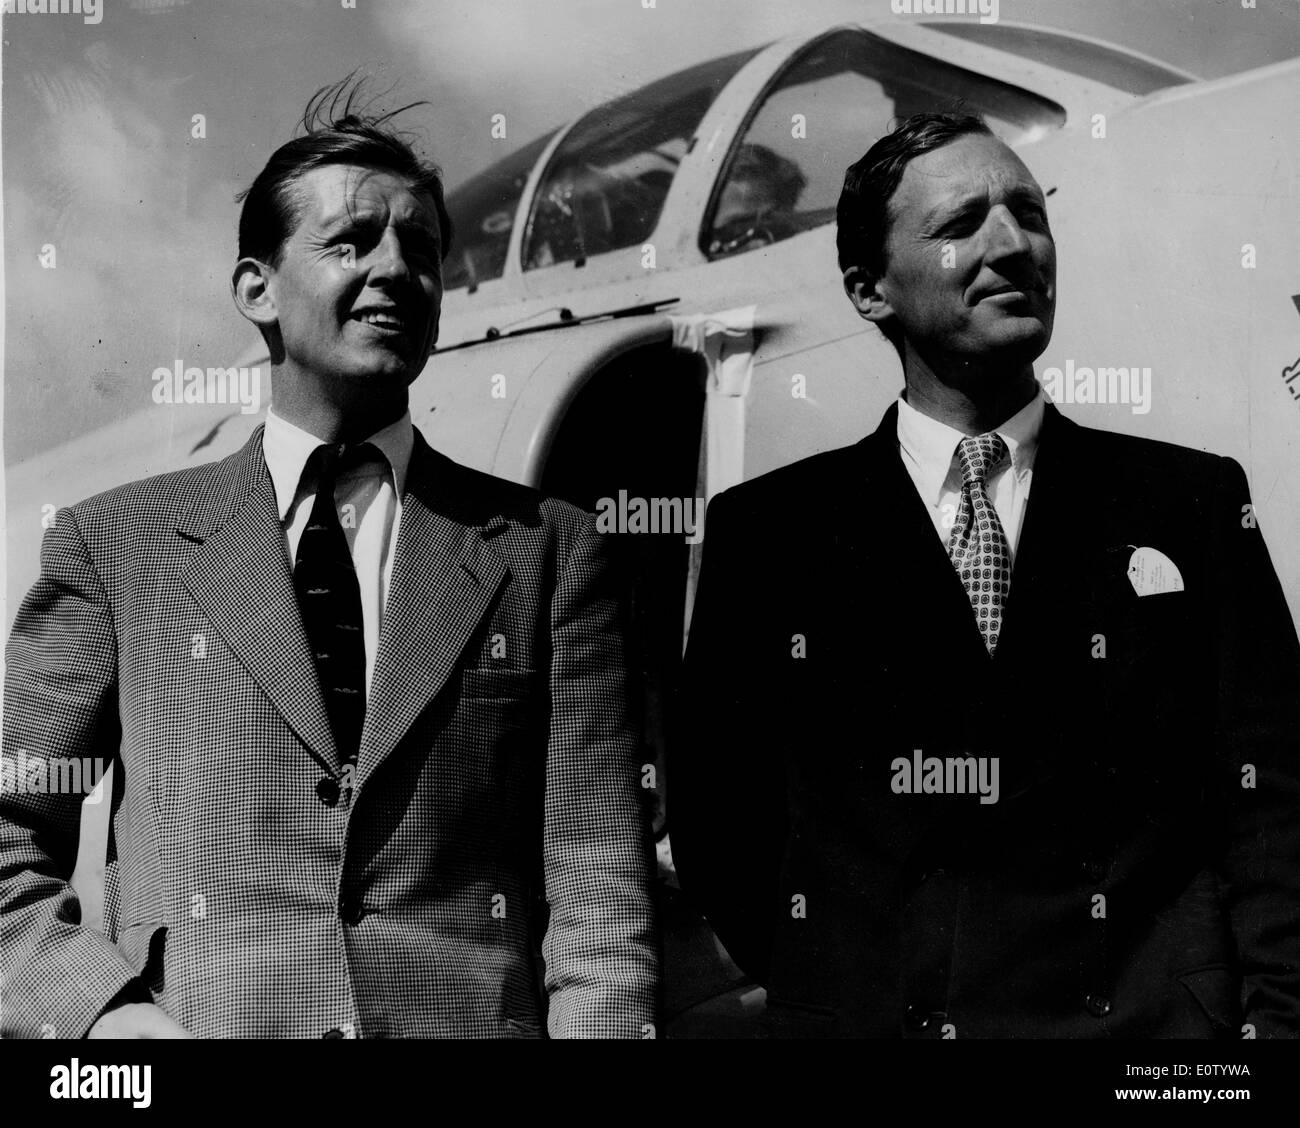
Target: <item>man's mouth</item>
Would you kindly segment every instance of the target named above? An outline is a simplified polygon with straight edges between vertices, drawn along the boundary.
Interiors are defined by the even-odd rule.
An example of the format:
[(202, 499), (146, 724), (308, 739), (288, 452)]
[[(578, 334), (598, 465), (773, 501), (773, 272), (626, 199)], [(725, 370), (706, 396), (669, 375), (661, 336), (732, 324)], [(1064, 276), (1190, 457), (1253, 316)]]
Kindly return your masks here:
[(980, 293), (977, 300), (1002, 297), (1012, 299), (1025, 299), (1037, 292), (1034, 288), (1029, 286), (1019, 287), (1009, 284), (1004, 284), (986, 290)]
[(351, 318), (376, 329), (383, 333), (400, 333), (405, 331), (407, 327), (407, 321), (402, 315), (395, 311), (381, 310), (362, 310), (353, 314)]

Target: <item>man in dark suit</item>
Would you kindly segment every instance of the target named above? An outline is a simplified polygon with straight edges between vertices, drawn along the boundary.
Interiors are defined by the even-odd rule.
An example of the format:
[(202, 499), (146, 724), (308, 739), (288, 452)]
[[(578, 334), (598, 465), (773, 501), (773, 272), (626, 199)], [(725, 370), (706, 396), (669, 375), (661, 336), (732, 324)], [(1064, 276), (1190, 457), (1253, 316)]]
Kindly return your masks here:
[(721, 494), (708, 509), (704, 560), (688, 645), (683, 735), (672, 758), (671, 831), (679, 877), (740, 966), (767, 988), (768, 1027), (777, 1035), (907, 1037), (1295, 1036), (1300, 1026), (1300, 646), (1236, 462), (1197, 451), (1076, 426), (1044, 400), (1031, 366), (1050, 340), (1055, 300), (1055, 249), (1040, 188), (1019, 158), (973, 117), (923, 114), (904, 122), (848, 171), (837, 220), (840, 263), (849, 300), (899, 348), (907, 390), (859, 444), (809, 458)]
[(352, 112), (353, 95), (335, 87), (308, 107), (305, 135), (278, 149), (245, 197), (233, 291), (239, 311), (260, 328), (272, 352), (273, 400), (266, 424), (231, 458), (118, 488), (60, 512), (43, 545), (41, 577), (19, 611), (7, 652), (4, 753), (38, 768), (93, 754), (117, 761), (113, 831), (121, 889), (111, 935), (84, 926), (70, 885), (82, 795), (60, 788), (17, 787), (0, 798), (0, 908), (4, 929), (3, 1031), (10, 1035), (382, 1037), (403, 1036), (653, 1036), (657, 961), (622, 638), (622, 604), (592, 519), (571, 506), (455, 464), (431, 449), (411, 424), (406, 393), (437, 341), (442, 260), (452, 235), (438, 175), (377, 117)]

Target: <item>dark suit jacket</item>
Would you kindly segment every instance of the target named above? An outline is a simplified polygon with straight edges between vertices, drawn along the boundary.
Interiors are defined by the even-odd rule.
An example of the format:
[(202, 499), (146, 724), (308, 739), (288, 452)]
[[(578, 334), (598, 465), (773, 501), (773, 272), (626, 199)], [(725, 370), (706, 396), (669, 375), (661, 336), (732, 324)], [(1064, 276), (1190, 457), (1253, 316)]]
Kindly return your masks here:
[[(740, 966), (768, 987), (768, 1016), (776, 1033), (935, 1037), (1241, 1036), (1247, 1022), (1259, 1037), (1300, 1032), (1300, 648), (1236, 462), (1183, 448), (1082, 428), (1048, 406), (997, 656), (988, 658), (964, 590), (897, 451), (895, 407), (862, 443), (810, 458), (721, 494), (709, 508), (704, 561), (688, 646), (684, 725), (670, 759), (671, 835), (679, 874)], [(891, 761), (924, 755), (999, 757), (1001, 798), (893, 793)], [(1138, 598), (1125, 574), (1133, 546), (1159, 548), (1180, 568), (1186, 590)]]
[[(8, 792), (0, 798), (0, 918), (4, 927), (4, 1033), (78, 1036), (131, 977), (142, 976), (163, 1008), (195, 1034), (214, 1036), (537, 1036), (542, 1034), (640, 1037), (652, 1019), (657, 975), (634, 731), (628, 720), (620, 603), (593, 520), (575, 508), (453, 463), (416, 438), (357, 770), (350, 779), (335, 746), (298, 612), (259, 428), (244, 449), (223, 461), (124, 486), (60, 512), (42, 547), (42, 576), (20, 609), (7, 650), (4, 753), (39, 758), (108, 756), (122, 778), (114, 798), (121, 923), (114, 936), (83, 927), (68, 879), (75, 859), (81, 795)], [(532, 955), (539, 945), (545, 958), (544, 983)]]

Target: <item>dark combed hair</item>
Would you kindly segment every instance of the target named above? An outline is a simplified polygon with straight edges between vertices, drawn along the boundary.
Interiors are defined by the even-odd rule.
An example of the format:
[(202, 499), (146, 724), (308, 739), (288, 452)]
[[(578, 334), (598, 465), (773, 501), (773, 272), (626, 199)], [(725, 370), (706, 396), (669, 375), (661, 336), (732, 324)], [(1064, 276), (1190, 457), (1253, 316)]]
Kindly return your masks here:
[(885, 248), (889, 226), (889, 202), (898, 186), (909, 162), (962, 136), (972, 134), (993, 134), (981, 117), (967, 113), (945, 112), (928, 112), (912, 115), (873, 144), (864, 156), (848, 168), (837, 207), (837, 252), (841, 273), (852, 267), (865, 268), (874, 279), (880, 278), (886, 266)]
[(452, 243), (453, 225), (445, 205), (440, 169), (418, 156), (406, 136), (388, 125), (399, 114), (426, 103), (417, 101), (383, 113), (369, 112), (373, 99), (365, 99), (366, 80), (353, 74), (316, 92), (308, 102), (301, 123), (304, 134), (284, 144), (274, 152), (251, 186), (235, 198), (243, 203), (239, 222), (238, 257), (249, 257), (278, 266), (283, 245), (300, 219), (300, 207), (294, 191), (297, 182), (312, 169), (343, 164), (391, 172), (408, 180), (415, 190), (429, 193), (434, 201), (439, 222), (441, 251), (444, 260)]

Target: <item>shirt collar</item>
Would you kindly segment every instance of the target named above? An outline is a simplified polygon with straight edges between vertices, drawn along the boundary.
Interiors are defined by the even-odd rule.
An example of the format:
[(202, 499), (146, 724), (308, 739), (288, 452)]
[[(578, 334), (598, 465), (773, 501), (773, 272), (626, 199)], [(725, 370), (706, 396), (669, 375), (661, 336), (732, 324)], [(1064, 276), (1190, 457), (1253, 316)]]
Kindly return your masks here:
[[(274, 486), (280, 519), (285, 520), (298, 493), (306, 463), (313, 451), (325, 441), (280, 417), (271, 406), (267, 412), (263, 441), (264, 458)], [(363, 440), (375, 446), (386, 460), (391, 473), (397, 498), (402, 498), (414, 442), (414, 431), (409, 409), (402, 417)]]
[(1041, 430), (1045, 409), (1045, 393), (1041, 385), (1034, 397), (1014, 415), (995, 430), (1007, 443), (1013, 470), (1018, 478), (1032, 468)]
[[(903, 455), (918, 467), (923, 495), (930, 504), (937, 504), (950, 473), (957, 460), (957, 446), (966, 437), (964, 433), (917, 410), (908, 403), (904, 393), (898, 401), (897, 436)], [(1044, 391), (1040, 386), (1034, 397), (1015, 414), (993, 430), (1006, 441), (1014, 473), (1019, 478), (1032, 467), (1045, 409)]]

